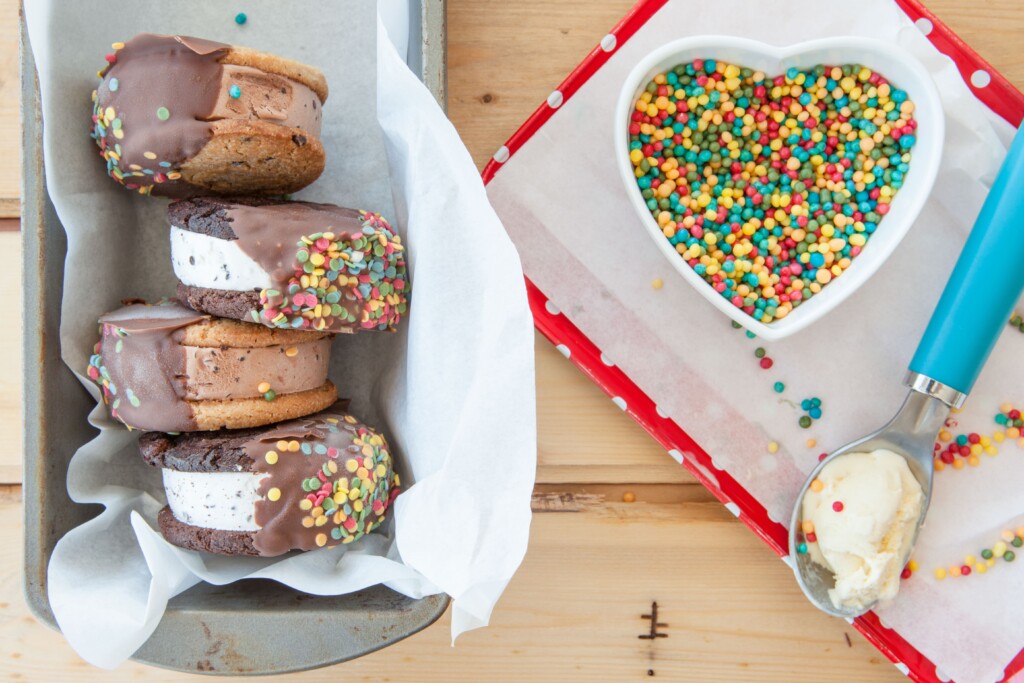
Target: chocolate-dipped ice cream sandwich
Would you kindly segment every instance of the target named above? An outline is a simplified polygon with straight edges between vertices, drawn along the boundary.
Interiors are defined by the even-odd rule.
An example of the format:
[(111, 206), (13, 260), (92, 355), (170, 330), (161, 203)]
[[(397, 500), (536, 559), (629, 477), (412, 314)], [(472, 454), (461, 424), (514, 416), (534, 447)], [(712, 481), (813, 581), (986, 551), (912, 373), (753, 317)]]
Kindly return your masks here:
[(184, 432), (260, 426), (317, 412), (337, 401), (336, 388), (327, 378), (331, 339), (330, 335), (286, 330), (275, 330), (230, 320), (220, 320), (189, 309), (174, 301), (155, 305), (132, 304), (110, 313), (100, 318), (100, 338), (87, 370), (89, 377), (101, 387), (103, 399), (113, 417), (134, 429), (170, 432)]
[(328, 95), (326, 81), (320, 70), (291, 60), (245, 48), (192, 37), (139, 34), (126, 43), (115, 43), (93, 98), (92, 136), (99, 146), (111, 178), (139, 193), (179, 197), (213, 193), (282, 194), (299, 190), (314, 181), (324, 169), (325, 153), (319, 138), (323, 103)]
[(168, 541), (183, 548), (221, 554), (276, 556), (292, 550), (305, 550), (351, 543), (381, 524), (400, 484), (385, 439), (337, 406), (318, 414), (265, 428), (175, 435), (148, 432), (138, 440), (142, 456), (151, 465), (161, 468), (168, 505), (158, 515), (160, 530)]
[(386, 221), (377, 214), (325, 204), (264, 199), (203, 197), (172, 202), (168, 209), (172, 263), (179, 282), (178, 298), (198, 311), (279, 328), (344, 333), (366, 330), (392, 330), (406, 312), (409, 287), (404, 248), (400, 238)]

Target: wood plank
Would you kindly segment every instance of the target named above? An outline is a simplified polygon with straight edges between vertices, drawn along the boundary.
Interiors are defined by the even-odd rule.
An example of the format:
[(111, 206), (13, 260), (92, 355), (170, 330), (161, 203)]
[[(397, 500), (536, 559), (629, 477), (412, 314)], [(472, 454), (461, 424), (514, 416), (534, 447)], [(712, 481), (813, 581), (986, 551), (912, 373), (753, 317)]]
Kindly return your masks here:
[[(398, 645), (341, 666), (267, 681), (389, 681), (393, 683), (510, 681), (638, 681), (655, 679), (709, 683), (754, 680), (765, 682), (902, 681), (904, 677), (846, 623), (818, 613), (802, 599), (787, 567), (759, 543), (715, 501), (670, 500), (676, 491), (704, 492), (697, 486), (636, 487), (637, 502), (629, 504), (580, 490), (546, 491), (572, 504), (573, 497), (583, 497), (577, 512), (539, 512), (533, 521), (530, 553), (502, 599), (490, 628), (465, 634), (453, 649), (449, 647), (449, 618)], [(186, 681), (190, 677), (130, 664), (110, 673), (86, 666), (58, 635), (28, 617), (20, 591), (20, 510), (15, 489), (0, 495), (0, 539), (7, 539), (0, 582), (0, 679), (36, 681), (73, 676), (77, 682)], [(656, 600), (663, 639), (639, 639), (649, 633), (650, 622), (642, 618)]]
[(0, 157), (0, 218), (15, 218), (19, 217), (21, 169), (20, 87), (18, 46), (19, 40), (19, 0), (0, 0), (0, 139), (3, 143), (4, 152)]
[[(544, 0), (449, 0), (449, 53), (450, 115), (481, 170), (493, 154), (632, 6), (633, 0), (571, 0), (555, 3)], [(1024, 54), (1017, 48), (1024, 31), (1024, 17), (1018, 0), (987, 0), (981, 3), (968, 0), (926, 0), (926, 5), (1018, 87), (1024, 87)], [(513, 31), (498, 27), (516, 27)]]
[(598, 483), (696, 483), (695, 479), (667, 455), (665, 451), (631, 419), (612, 403), (606, 394), (590, 381), (538, 333), (536, 345), (538, 436), (538, 466), (537, 479), (539, 483), (591, 482)]
[(449, 115), (481, 170), (491, 156), (576, 65), (634, 4), (632, 0), (571, 0), (560, 2), (545, 0), (448, 0), (449, 41)]
[(0, 336), (0, 442), (10, 446), (0, 449), (0, 484), (22, 481), (22, 351), (21, 324), (22, 309), (21, 260), (21, 235), (19, 231), (5, 229), (12, 223), (17, 224), (17, 220), (0, 220), (0, 291), (12, 293), (7, 298), (10, 308), (6, 333)]
[(925, 5), (978, 53), (1019, 89), (1024, 89), (1024, 56), (1018, 47), (1024, 32), (1024, 13), (1019, 0), (984, 0), (980, 2), (969, 0), (923, 0)]

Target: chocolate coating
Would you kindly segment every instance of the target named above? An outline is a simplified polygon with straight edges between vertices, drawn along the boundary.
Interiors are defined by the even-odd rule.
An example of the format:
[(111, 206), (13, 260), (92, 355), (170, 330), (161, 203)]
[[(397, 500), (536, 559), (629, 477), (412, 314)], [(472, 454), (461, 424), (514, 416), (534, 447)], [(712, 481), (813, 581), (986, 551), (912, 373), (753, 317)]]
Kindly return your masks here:
[(184, 328), (209, 317), (172, 302), (152, 306), (136, 304), (121, 308), (100, 318), (100, 340), (91, 359), (87, 374), (101, 387), (104, 402), (109, 406), (111, 415), (131, 428), (158, 429), (169, 431), (188, 431), (196, 428), (196, 422), (189, 406), (185, 400), (186, 358), (181, 342)]
[(231, 48), (227, 44), (189, 37), (140, 34), (131, 39), (114, 55), (115, 60), (103, 73), (103, 79), (94, 94), (93, 136), (106, 157), (108, 174), (131, 189), (166, 196), (183, 196), (192, 191), (180, 178), (180, 165), (204, 148), (212, 135), (210, 119), (218, 99), (222, 70), (219, 60)]
[(167, 214), (170, 224), (200, 234), (226, 240), (239, 239), (232, 228), (233, 221), (228, 215), (228, 210), (234, 206), (243, 206), (258, 207), (287, 204), (285, 200), (255, 197), (196, 197), (172, 202), (168, 205)]
[[(291, 551), (350, 543), (376, 528), (384, 519), (399, 486), (389, 448), (383, 437), (344, 411), (345, 402), (317, 414), (265, 428), (228, 431), (210, 434), (145, 434), (138, 440), (142, 456), (149, 465), (189, 472), (245, 471), (263, 475), (254, 514), (258, 532), (230, 532), (201, 529), (187, 525), (165, 523), (161, 512), (161, 527), (169, 541), (185, 547), (228, 554), (258, 554), (271, 557)], [(242, 537), (248, 538), (256, 553), (246, 552)]]
[(336, 402), (336, 387), (327, 379), (330, 348), (329, 334), (287, 330), (274, 330), (230, 320), (215, 319), (172, 301), (155, 305), (131, 304), (100, 318), (100, 338), (87, 370), (88, 376), (101, 387), (103, 398), (114, 418), (135, 429), (174, 432), (254, 427), (313, 413)]
[(238, 247), (267, 274), (273, 286), (259, 292), (258, 301), (241, 316), (237, 308), (245, 303), (240, 297), (214, 298), (205, 287), (179, 288), (179, 294), (198, 310), (275, 327), (333, 332), (393, 329), (407, 309), (409, 285), (403, 244), (391, 227), (378, 215), (328, 204), (266, 200), (204, 197), (173, 202), (168, 209), (170, 224), (188, 231), (238, 243)]
[(92, 133), (112, 179), (139, 193), (181, 197), (204, 193), (281, 194), (297, 191), (315, 180), (324, 169), (325, 156), (320, 137), (322, 105), (328, 91), (322, 74), (312, 67), (245, 48), (191, 37), (141, 34), (122, 44), (116, 44), (93, 97)]

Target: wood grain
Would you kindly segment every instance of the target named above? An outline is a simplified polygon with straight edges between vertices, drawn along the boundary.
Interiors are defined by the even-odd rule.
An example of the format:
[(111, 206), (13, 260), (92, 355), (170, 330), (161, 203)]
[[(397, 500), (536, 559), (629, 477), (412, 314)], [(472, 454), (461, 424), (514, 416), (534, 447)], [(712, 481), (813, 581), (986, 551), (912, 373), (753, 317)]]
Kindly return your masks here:
[(3, 144), (3, 152), (0, 156), (0, 218), (15, 218), (19, 217), (21, 140), (20, 119), (20, 95), (18, 37), (19, 33), (18, 4), (16, 0), (4, 0), (0, 5), (0, 140)]
[[(22, 342), (20, 322), (22, 318), (21, 275), (21, 234), (16, 230), (5, 229), (13, 222), (16, 228), (17, 220), (0, 220), (0, 292), (11, 293), (5, 298), (10, 312), (5, 325), (4, 334), (0, 334), (0, 417), (0, 443), (18, 445), (0, 449), (0, 483), (17, 483), (22, 481), (22, 453), (20, 448), (22, 429)], [(34, 321), (26, 321), (30, 326)]]
[[(584, 502), (570, 512), (538, 512), (532, 527), (531, 550), (495, 612), (492, 627), (463, 635), (454, 649), (449, 647), (450, 617), (398, 645), (332, 669), (264, 679), (270, 681), (364, 681), (472, 683), (483, 681), (641, 681), (650, 679), (676, 681), (777, 681), (819, 683), (824, 680), (897, 682), (905, 679), (844, 622), (807, 609), (787, 567), (757, 542), (715, 501), (655, 501), (666, 493), (636, 488), (637, 503), (606, 501), (603, 494), (563, 491), (566, 502), (579, 495)], [(36, 681), (71, 675), (79, 682), (188, 681), (194, 678), (128, 663), (112, 673), (85, 666), (58, 634), (35, 623), (23, 605), (16, 568), (20, 558), (18, 500), (0, 495), (0, 540), (10, 549), (0, 581), (0, 679)], [(651, 626), (642, 617), (656, 600), (663, 639), (639, 639)], [(664, 489), (702, 491), (700, 487), (669, 486)]]
[(574, 0), (559, 2), (547, 0), (449, 0), (449, 115), (481, 170), (491, 156), (634, 4), (631, 0)]
[[(904, 677), (844, 622), (826, 618), (805, 604), (786, 568), (605, 396), (540, 336), (537, 342), (539, 459), (530, 552), (497, 609), (490, 628), (465, 634), (453, 650), (448, 644), (449, 617), (407, 641), (343, 666), (287, 677), (288, 681), (476, 682), (481, 681), (636, 681), (658, 679), (689, 682), (900, 681)], [(450, 115), (481, 169), (492, 154), (631, 6), (633, 0), (448, 0)], [(0, 680), (183, 681), (191, 678), (130, 663), (110, 674), (88, 666), (71, 651), (60, 635), (34, 622), (21, 596), (20, 487), (0, 485), (0, 538), (9, 550), (0, 561)], [(1019, 0), (930, 0), (927, 5), (1019, 87), (1024, 85), (1024, 54), (1017, 48), (1024, 34), (1024, 15)], [(0, 156), (0, 218), (16, 216), (20, 181), (17, 56), (17, 0), (0, 0), (0, 137), (9, 153)], [(10, 328), (0, 341), (0, 436), (9, 447), (0, 451), (0, 482), (17, 484), (21, 478), (20, 427), (20, 335)], [(20, 312), (20, 252), (14, 221), (0, 221), (0, 285)], [(657, 601), (667, 638), (640, 640), (652, 601)], [(621, 502), (628, 492), (637, 502)]]
[[(481, 170), (494, 153), (633, 5), (631, 0), (578, 0), (555, 2), (548, 0), (449, 0), (449, 53), (450, 115)], [(1017, 48), (1024, 31), (1024, 12), (1020, 0), (924, 0), (927, 6), (1019, 88), (1024, 86), (1024, 53)]]
[(565, 483), (582, 482), (605, 483), (696, 483), (695, 479), (673, 461), (659, 445), (631, 419), (627, 418), (602, 390), (591, 382), (538, 333), (536, 346), (537, 374), (538, 446), (538, 468), (537, 479), (539, 483)]
[(925, 0), (926, 6), (955, 32), (982, 57), (1019, 89), (1024, 89), (1024, 55), (1018, 47), (1024, 34), (1024, 8), (1018, 0)]

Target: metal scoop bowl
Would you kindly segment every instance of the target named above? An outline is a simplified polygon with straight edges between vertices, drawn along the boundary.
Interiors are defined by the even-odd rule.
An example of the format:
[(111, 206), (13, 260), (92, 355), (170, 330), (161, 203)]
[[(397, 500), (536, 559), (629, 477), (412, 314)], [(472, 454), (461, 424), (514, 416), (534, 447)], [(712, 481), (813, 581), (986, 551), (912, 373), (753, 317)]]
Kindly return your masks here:
[(906, 381), (911, 390), (896, 416), (880, 429), (833, 452), (813, 469), (796, 498), (789, 531), (790, 556), (798, 584), (811, 602), (825, 613), (846, 618), (861, 616), (875, 605), (867, 605), (860, 609), (836, 607), (828, 595), (836, 580), (831, 570), (811, 560), (810, 552), (800, 553), (803, 500), (812, 483), (827, 464), (847, 454), (885, 448), (903, 456), (921, 486), (924, 498), (914, 537), (900, 566), (905, 565), (924, 520), (931, 499), (935, 440), (950, 411), (962, 405), (1012, 313), (1013, 306), (1024, 291), (1024, 133), (1018, 131), (916, 351)]
[[(918, 526), (919, 531), (930, 502), (933, 476), (933, 448), (936, 436), (946, 420), (951, 407), (958, 407), (966, 396), (957, 392), (944, 392), (922, 375), (912, 373), (907, 376), (911, 390), (897, 414), (882, 428), (833, 452), (816, 466), (799, 493), (790, 526), (790, 549), (797, 549), (802, 541), (802, 501), (810, 485), (829, 462), (850, 452), (868, 452), (878, 449), (887, 449), (904, 457), (912, 473), (922, 487), (923, 501)], [(853, 618), (866, 612), (870, 608), (858, 609), (835, 607), (828, 592), (836, 584), (831, 570), (812, 560), (810, 553), (791, 552), (796, 578), (805, 595), (820, 609), (834, 616)], [(903, 557), (901, 566), (905, 565), (909, 557)], [(916, 539), (916, 530), (910, 548)]]

